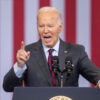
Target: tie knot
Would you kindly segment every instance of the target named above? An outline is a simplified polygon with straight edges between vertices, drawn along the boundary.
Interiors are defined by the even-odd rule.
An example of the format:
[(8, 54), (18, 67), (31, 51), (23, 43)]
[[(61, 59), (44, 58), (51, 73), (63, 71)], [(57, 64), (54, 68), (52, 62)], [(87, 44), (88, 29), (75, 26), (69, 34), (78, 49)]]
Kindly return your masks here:
[(52, 53), (54, 50), (55, 49), (50, 49), (48, 50), (49, 54), (53, 54)]

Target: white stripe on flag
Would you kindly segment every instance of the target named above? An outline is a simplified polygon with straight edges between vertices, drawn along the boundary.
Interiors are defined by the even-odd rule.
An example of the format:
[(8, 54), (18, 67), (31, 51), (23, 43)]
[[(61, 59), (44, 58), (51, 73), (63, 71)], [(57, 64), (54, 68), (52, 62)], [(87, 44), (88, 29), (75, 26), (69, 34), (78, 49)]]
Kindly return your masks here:
[[(90, 4), (91, 4), (90, 0), (77, 0), (77, 4), (76, 8), (77, 6), (76, 11), (77, 9), (76, 13), (77, 11), (76, 17), (77, 15), (76, 19), (77, 23), (76, 21), (77, 25), (76, 24), (77, 37), (76, 35), (77, 39), (76, 38), (77, 42), (78, 43), (84, 45), (86, 49), (86, 51), (88, 54), (90, 58), (90, 39), (91, 41), (90, 36), (91, 38), (90, 34), (91, 36), (90, 32), (91, 34), (90, 26), (91, 28), (90, 24), (90, 20), (91, 16), (90, 11), (91, 13), (90, 8)], [(90, 86), (90, 84), (81, 77), (79, 82), (80, 84), (80, 86)]]
[(38, 9), (38, 0), (25, 0), (25, 40), (27, 44), (32, 43), (30, 42), (35, 42), (38, 38), (37, 28), (36, 23), (37, 23), (36, 20), (36, 16)]
[(5, 75), (12, 65), (12, 35), (13, 37), (12, 32), (12, 25), (13, 27), (12, 22), (12, 18), (13, 20), (12, 15), (13, 6), (12, 8), (13, 3), (12, 5), (12, 0), (0, 0), (0, 11), (1, 9), (0, 14), (0, 100), (11, 100), (11, 93), (4, 92), (3, 88), (2, 87), (2, 83), (4, 75)]

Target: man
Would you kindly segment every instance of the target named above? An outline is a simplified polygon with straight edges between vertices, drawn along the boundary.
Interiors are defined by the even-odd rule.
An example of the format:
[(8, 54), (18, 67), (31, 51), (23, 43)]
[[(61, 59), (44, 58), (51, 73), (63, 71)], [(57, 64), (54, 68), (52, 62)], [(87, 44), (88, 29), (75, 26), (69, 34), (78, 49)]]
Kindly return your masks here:
[(52, 81), (53, 80), (52, 77), (53, 76), (57, 81), (55, 81), (55, 86), (59, 86), (61, 85), (60, 82), (61, 81), (60, 74), (55, 75), (55, 73), (54, 72), (52, 76), (51, 77), (51, 72), (48, 65), (48, 58), (49, 54), (48, 51), (51, 47), (53, 50), (52, 55), (54, 56), (58, 56), (59, 60), (59, 68), (61, 72), (65, 69), (66, 64), (65, 63), (65, 59), (69, 57), (71, 60), (72, 65), (74, 65), (69, 76), (67, 74), (66, 69), (65, 72), (63, 74), (63, 86), (78, 86), (78, 82), (79, 74), (80, 74), (86, 78), (87, 80), (96, 85), (99, 87), (100, 87), (100, 81), (99, 83), (100, 77), (100, 69), (95, 66), (89, 59), (85, 51), (83, 46), (69, 43), (67, 42), (62, 41), (59, 37), (60, 32), (61, 34), (62, 28), (63, 26), (60, 12), (55, 8), (51, 7), (43, 7), (38, 11), (37, 18), (37, 28), (40, 38), (40, 40), (35, 43), (25, 46), (24, 42), (22, 40), (21, 44), (21, 48), (17, 51), (16, 57), (17, 61), (7, 74), (5, 75), (3, 83), (3, 87), (5, 91), (13, 91), (15, 86), (22, 86), (22, 81), (24, 80), (25, 87), (26, 86), (42, 87), (53, 86)]

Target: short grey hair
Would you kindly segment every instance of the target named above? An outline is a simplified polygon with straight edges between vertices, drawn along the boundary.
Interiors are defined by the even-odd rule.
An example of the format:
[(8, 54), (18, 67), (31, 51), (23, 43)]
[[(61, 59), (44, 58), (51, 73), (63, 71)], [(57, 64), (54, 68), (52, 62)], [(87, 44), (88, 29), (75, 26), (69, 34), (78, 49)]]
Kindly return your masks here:
[(37, 18), (39, 14), (43, 12), (50, 12), (54, 11), (58, 13), (58, 20), (59, 24), (62, 24), (62, 19), (60, 11), (56, 8), (54, 7), (47, 6), (45, 7), (40, 8), (37, 14)]

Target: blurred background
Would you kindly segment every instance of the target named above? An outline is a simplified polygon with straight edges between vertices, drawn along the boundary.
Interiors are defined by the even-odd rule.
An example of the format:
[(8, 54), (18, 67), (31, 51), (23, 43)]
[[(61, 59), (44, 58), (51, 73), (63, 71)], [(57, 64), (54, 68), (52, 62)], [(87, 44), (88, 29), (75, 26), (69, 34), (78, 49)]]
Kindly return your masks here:
[[(36, 15), (39, 8), (45, 6), (53, 6), (60, 10), (60, 11), (62, 15), (63, 23), (64, 25), (62, 33), (61, 32), (60, 36), (63, 40), (84, 45), (86, 49), (86, 51), (90, 59), (98, 66), (100, 66), (100, 0), (0, 0), (0, 100), (12, 100), (12, 96), (13, 94), (8, 92), (8, 93), (3, 90), (2, 85), (4, 75), (7, 73), (12, 66), (16, 59), (15, 60), (16, 55), (15, 55), (18, 48), (20, 48), (20, 44), (22, 40), (25, 41), (26, 45), (33, 42), (37, 41), (39, 38), (37, 31), (36, 20)], [(89, 87), (92, 85), (82, 77), (80, 75), (79, 86), (82, 87)]]

